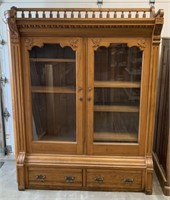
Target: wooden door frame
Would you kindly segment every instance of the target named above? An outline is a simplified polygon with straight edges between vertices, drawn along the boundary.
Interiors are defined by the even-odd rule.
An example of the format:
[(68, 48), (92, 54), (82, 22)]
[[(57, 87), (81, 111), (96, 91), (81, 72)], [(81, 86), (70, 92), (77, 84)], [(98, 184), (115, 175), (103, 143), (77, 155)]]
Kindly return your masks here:
[[(83, 154), (83, 144), (82, 146), (83, 140), (83, 112), (84, 102), (79, 99), (84, 97), (84, 88), (83, 84), (84, 84), (82, 68), (83, 68), (82, 49), (82, 38), (72, 37), (22, 37), (21, 40), (22, 46), (22, 60), (24, 68), (23, 69), (23, 74), (24, 98), (24, 113), (26, 121), (25, 126), (26, 145), (27, 153), (42, 153), (75, 154)], [(33, 141), (32, 134), (32, 110), (31, 85), (30, 68), (28, 51), (34, 46), (42, 47), (45, 43), (52, 44), (60, 43), (61, 47), (67, 46), (71, 47), (76, 53), (77, 58), (76, 67), (76, 123), (76, 141), (72, 142), (42, 141)], [(83, 90), (79, 90), (80, 87)]]
[[(93, 92), (89, 93), (87, 98), (91, 98), (91, 102), (88, 102), (87, 109), (87, 124), (86, 124), (88, 136), (87, 146), (87, 150), (88, 154), (105, 155), (105, 154), (110, 155), (129, 155), (138, 156), (136, 155), (144, 156), (146, 151), (146, 141), (147, 135), (146, 131), (147, 119), (148, 99), (149, 95), (149, 89), (148, 84), (149, 86), (150, 62), (150, 58), (146, 57), (148, 56), (151, 50), (151, 40), (148, 38), (143, 38), (139, 37), (133, 38), (126, 38), (115, 37), (111, 38), (88, 38), (88, 47), (87, 51), (88, 57), (87, 71), (88, 77), (87, 90), (89, 88), (93, 88)], [(113, 143), (113, 145), (108, 143), (104, 143), (94, 144), (93, 141), (93, 113), (94, 91), (94, 79), (93, 81), (94, 73), (94, 65), (93, 67), (94, 59), (94, 52), (99, 46), (103, 46), (108, 47), (111, 43), (126, 43), (129, 47), (136, 46), (140, 48), (143, 52), (143, 60), (141, 82), (140, 106), (139, 119), (139, 128), (138, 143)]]

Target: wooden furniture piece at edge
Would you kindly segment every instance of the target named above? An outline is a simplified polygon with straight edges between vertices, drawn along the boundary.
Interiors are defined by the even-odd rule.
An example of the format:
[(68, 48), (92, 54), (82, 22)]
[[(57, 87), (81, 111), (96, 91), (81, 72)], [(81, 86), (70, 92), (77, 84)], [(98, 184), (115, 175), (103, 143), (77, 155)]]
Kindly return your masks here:
[[(156, 14), (154, 8), (130, 8), (124, 9), (120, 8), (106, 9), (76, 9), (70, 8), (66, 9), (58, 8), (17, 8), (13, 7), (5, 13), (10, 33), (10, 43), (12, 59), (11, 75), (12, 79), (12, 87), (13, 109), (16, 150), (18, 189), (22, 190), (29, 188), (60, 189), (102, 190), (123, 191), (144, 191), (148, 194), (152, 194), (152, 180), (153, 172), (152, 149), (154, 126), (156, 92), (156, 83), (160, 36), (163, 23), (163, 10), (159, 10)], [(29, 127), (27, 118), (29, 110), (26, 106), (30, 100), (25, 98), (31, 92), (31, 88), (25, 80), (28, 75), (25, 71), (25, 77), (23, 77), (23, 71), (27, 70), (26, 53), (34, 46), (43, 47), (43, 37), (49, 39), (45, 42), (54, 41), (52, 38), (65, 38), (61, 40), (66, 41), (65, 37), (72, 38), (62, 46), (68, 45), (79, 53), (84, 50), (83, 57), (78, 59), (82, 65), (87, 67), (87, 61), (83, 58), (88, 54), (87, 49), (87, 42), (88, 38), (95, 38), (90, 40), (89, 45), (93, 51), (99, 47), (101, 39), (103, 45), (108, 47), (108, 41), (121, 42), (128, 43), (129, 47), (136, 46), (145, 53), (144, 59), (145, 63), (143, 74), (146, 76), (141, 80), (146, 81), (142, 86), (142, 93), (141, 97), (147, 105), (141, 105), (140, 110), (147, 114), (143, 120), (147, 119), (145, 124), (141, 119), (141, 122), (145, 128), (143, 132), (139, 134), (138, 143), (116, 143), (112, 145), (101, 144), (97, 145), (92, 142), (93, 137), (90, 132), (89, 124), (78, 124), (79, 130), (83, 130), (77, 141), (73, 143), (67, 148), (62, 148), (66, 143), (53, 145), (51, 141), (47, 144), (43, 141), (32, 141), (28, 131)], [(87, 110), (92, 111), (90, 106), (81, 113), (83, 106), (80, 104), (78, 112), (84, 119), (89, 117)], [(85, 91), (88, 91), (88, 85), (81, 82)], [(68, 152), (64, 154), (55, 153), (60, 150)], [(35, 92), (38, 88), (32, 88)], [(105, 37), (113, 39), (106, 40)], [(106, 88), (109, 84), (105, 82)], [(61, 174), (64, 174), (64, 181)], [(82, 42), (77, 38), (82, 38)], [(148, 95), (144, 90), (148, 90)], [(81, 93), (77, 95), (79, 99)], [(87, 105), (88, 99), (84, 105)], [(146, 94), (148, 99), (146, 100)]]
[(170, 38), (162, 38), (162, 47), (160, 65), (159, 79), (158, 90), (157, 101), (156, 120), (155, 127), (154, 144), (153, 155), (154, 163), (154, 167), (159, 180), (163, 190), (164, 194), (170, 196), (170, 138), (169, 117), (169, 77), (170, 49)]

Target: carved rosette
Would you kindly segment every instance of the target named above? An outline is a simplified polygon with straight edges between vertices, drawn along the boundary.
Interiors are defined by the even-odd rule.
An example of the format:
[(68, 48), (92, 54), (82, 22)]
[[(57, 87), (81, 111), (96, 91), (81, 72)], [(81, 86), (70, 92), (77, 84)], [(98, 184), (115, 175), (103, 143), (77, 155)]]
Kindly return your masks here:
[(97, 50), (97, 49), (100, 45), (101, 39), (93, 39), (91, 40), (93, 44), (94, 45), (92, 45), (95, 50)]
[(140, 49), (140, 50), (144, 51), (144, 50), (146, 47), (146, 43), (144, 39), (140, 39), (142, 40), (138, 40), (137, 45)]

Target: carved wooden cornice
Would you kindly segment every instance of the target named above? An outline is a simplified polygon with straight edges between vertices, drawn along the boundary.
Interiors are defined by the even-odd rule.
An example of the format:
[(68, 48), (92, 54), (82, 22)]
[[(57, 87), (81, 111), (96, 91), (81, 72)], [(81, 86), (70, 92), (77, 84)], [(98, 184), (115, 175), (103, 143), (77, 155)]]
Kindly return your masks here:
[(129, 24), (130, 25), (119, 24), (107, 24), (109, 25), (105, 24), (106, 25), (101, 24), (97, 25), (91, 24), (92, 25), (88, 24), (87, 25), (85, 24), (64, 24), (64, 21), (63, 24), (53, 24), (51, 21), (51, 24), (41, 24), (41, 22), (37, 23), (39, 24), (21, 24), (17, 25), (18, 27), (18, 29), (68, 29), (85, 28), (151, 28), (154, 26), (152, 25), (148, 25), (138, 24), (140, 25), (136, 24), (135, 25)]
[(159, 10), (156, 14), (154, 9), (146, 8), (104, 8), (100, 9), (88, 8), (19, 8), (13, 7), (5, 13), (9, 27), (11, 40), (14, 44), (19, 42), (19, 34), (30, 32), (37, 32), (42, 30), (55, 32), (59, 29), (67, 30), (82, 29), (108, 29), (112, 30), (121, 29), (131, 29), (133, 33), (133, 29), (144, 29), (149, 32), (153, 30), (153, 35), (156, 36), (160, 35), (162, 27), (163, 21), (163, 10)]

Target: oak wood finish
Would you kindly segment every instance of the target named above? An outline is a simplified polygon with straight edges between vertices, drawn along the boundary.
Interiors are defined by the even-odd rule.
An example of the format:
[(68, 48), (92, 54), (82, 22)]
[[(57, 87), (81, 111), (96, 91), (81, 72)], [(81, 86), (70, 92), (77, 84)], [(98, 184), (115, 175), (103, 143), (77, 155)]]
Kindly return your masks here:
[[(123, 8), (105, 9), (94, 9), (90, 8), (86, 9), (72, 8), (65, 9), (59, 8), (18, 8), (12, 7), (6, 14), (6, 18), (9, 26), (10, 34), (12, 62), (11, 71), (13, 94), (14, 126), (16, 141), (17, 172), (18, 178), (18, 186), (19, 190), (23, 190), (27, 188), (60, 189), (104, 190), (135, 191), (144, 191), (148, 194), (152, 194), (152, 176), (153, 172), (152, 151), (155, 109), (157, 64), (160, 36), (163, 23), (163, 11), (159, 10), (156, 14), (153, 6), (151, 9), (143, 8), (121, 9)], [(48, 95), (53, 94), (57, 95), (61, 93), (69, 95), (76, 95), (76, 141), (61, 141), (53, 138), (55, 135), (50, 135), (43, 138), (44, 131), (41, 135), (42, 139), (38, 140), (34, 140), (33, 135), (32, 114), (32, 94), (42, 94)], [(142, 77), (141, 82), (137, 81), (130, 82), (126, 81), (98, 81), (94, 80), (94, 57), (95, 53), (99, 47), (109, 48), (110, 44), (117, 43), (126, 44), (128, 48), (137, 47), (143, 55), (142, 60)], [(40, 63), (50, 64), (57, 63), (63, 64), (73, 63), (76, 67), (76, 86), (75, 90), (66, 86), (60, 87), (32, 86), (31, 83), (30, 63)], [(108, 132), (101, 132), (98, 139), (102, 139), (102, 143), (93, 141), (98, 136), (98, 132), (94, 132), (94, 112), (106, 112), (139, 113), (139, 126), (138, 135), (128, 134), (124, 133), (112, 135)], [(94, 92), (95, 88), (128, 89), (140, 89), (140, 107), (122, 105), (112, 105), (109, 110), (108, 105), (103, 106), (97, 105), (94, 106)], [(76, 59), (51, 58), (29, 58), (29, 53), (34, 47), (39, 48), (44, 47), (47, 44), (59, 44), (62, 48), (69, 47), (76, 53)], [(50, 107), (50, 113), (46, 114), (49, 120), (51, 115), (55, 116), (55, 107)], [(49, 104), (53, 104), (53, 99), (48, 96), (47, 100)], [(107, 143), (106, 139), (107, 134), (109, 139), (114, 140), (114, 142)], [(51, 122), (51, 129), (55, 128), (55, 122)], [(122, 142), (124, 138), (130, 142)], [(115, 142), (115, 140), (121, 140), (121, 142)]]
[(66, 87), (50, 87), (52, 88), (48, 87), (38, 87), (34, 86), (33, 88), (32, 86), (32, 92), (35, 93), (76, 93), (76, 91), (74, 89)]

